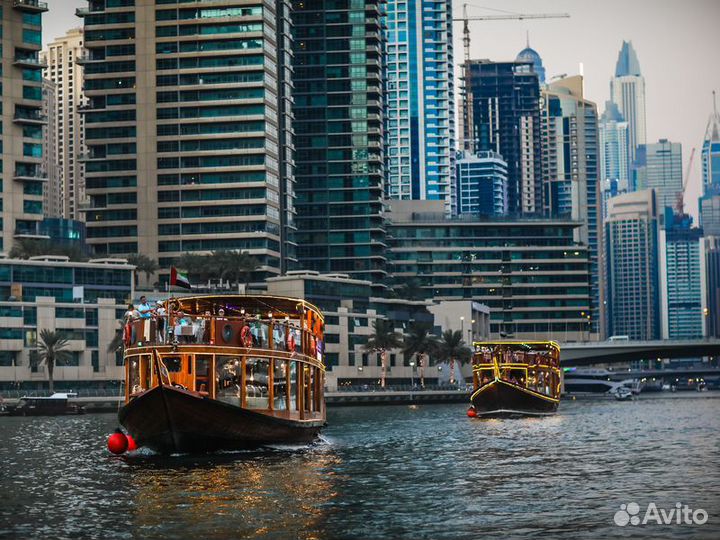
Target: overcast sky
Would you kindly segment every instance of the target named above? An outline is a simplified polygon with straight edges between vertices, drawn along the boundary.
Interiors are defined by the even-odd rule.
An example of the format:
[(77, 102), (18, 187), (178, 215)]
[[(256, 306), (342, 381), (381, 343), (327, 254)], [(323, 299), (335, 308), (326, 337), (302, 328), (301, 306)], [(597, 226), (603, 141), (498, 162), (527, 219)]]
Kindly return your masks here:
[[(548, 79), (559, 74), (578, 74), (580, 62), (584, 67), (586, 97), (598, 103), (600, 115), (609, 96), (609, 84), (622, 40), (632, 40), (646, 83), (648, 141), (664, 138), (683, 143), (684, 169), (693, 146), (698, 148), (686, 194), (686, 208), (697, 216), (697, 198), (701, 191), (700, 148), (708, 118), (712, 110), (712, 89), (720, 91), (720, 0), (484, 0), (469, 5), (469, 15), (490, 15), (508, 11), (520, 13), (570, 13), (570, 19), (489, 21), (471, 22), (471, 57), (498, 60), (513, 59), (525, 45), (526, 30), (530, 32), (530, 44), (542, 56)], [(74, 14), (76, 7), (87, 7), (87, 0), (49, 0), (50, 10), (44, 17), (44, 37), (46, 43), (82, 22)], [(463, 60), (462, 24), (456, 23), (454, 40), (456, 64)], [(463, 0), (454, 0), (455, 18), (462, 15)]]

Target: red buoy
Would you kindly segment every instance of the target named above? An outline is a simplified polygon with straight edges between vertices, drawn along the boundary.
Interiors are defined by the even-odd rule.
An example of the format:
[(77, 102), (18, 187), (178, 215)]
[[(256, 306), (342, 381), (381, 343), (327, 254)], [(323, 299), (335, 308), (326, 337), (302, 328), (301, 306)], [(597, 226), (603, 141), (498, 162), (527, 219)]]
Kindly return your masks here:
[(118, 455), (124, 453), (128, 448), (128, 439), (120, 430), (116, 430), (112, 435), (110, 435), (107, 442), (108, 450), (114, 454)]
[(473, 418), (477, 416), (477, 414), (474, 408), (472, 406), (468, 408), (467, 412), (467, 416)]
[(128, 452), (133, 451), (137, 449), (137, 445), (132, 436), (128, 434), (126, 438), (128, 442), (127, 446), (127, 450)]

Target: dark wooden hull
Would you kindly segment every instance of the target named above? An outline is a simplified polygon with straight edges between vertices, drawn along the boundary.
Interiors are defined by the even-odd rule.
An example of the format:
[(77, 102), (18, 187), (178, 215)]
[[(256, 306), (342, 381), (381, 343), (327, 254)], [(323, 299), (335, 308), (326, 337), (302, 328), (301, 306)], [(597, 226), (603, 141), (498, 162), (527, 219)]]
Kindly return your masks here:
[(221, 450), (251, 449), (270, 444), (305, 443), (315, 440), (324, 424), (324, 420), (300, 421), (283, 418), (245, 409), (205, 397), (200, 397), (184, 390), (166, 386), (158, 386), (133, 399), (119, 411), (119, 420), (135, 440), (138, 446), (147, 447), (162, 454), (207, 452)]
[(471, 399), (477, 416), (494, 417), (546, 415), (555, 413), (560, 400), (551, 399), (509, 383), (497, 380), (489, 383), (472, 394)]

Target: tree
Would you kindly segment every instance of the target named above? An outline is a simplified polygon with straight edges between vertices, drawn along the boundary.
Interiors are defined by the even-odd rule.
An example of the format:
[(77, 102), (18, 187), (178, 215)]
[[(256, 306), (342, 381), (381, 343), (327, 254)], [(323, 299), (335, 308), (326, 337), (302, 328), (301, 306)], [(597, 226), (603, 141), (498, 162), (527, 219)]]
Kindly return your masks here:
[(410, 324), (409, 330), (403, 341), (403, 351), (406, 355), (415, 356), (417, 360), (420, 374), (421, 384), (424, 388), (424, 365), (422, 361), (437, 349), (437, 337), (431, 333), (431, 325), (427, 323), (422, 323), (414, 322)]
[(243, 282), (247, 287), (253, 273), (259, 266), (259, 261), (247, 252), (238, 250), (229, 250), (227, 251), (217, 251), (212, 253), (213, 260), (220, 270), (220, 279), (228, 279), (232, 283), (238, 285)]
[(459, 330), (447, 330), (443, 332), (441, 339), (438, 344), (438, 358), (449, 361), (450, 369), (449, 380), (451, 384), (455, 383), (454, 369), (456, 359), (461, 365), (469, 361), (472, 356), (472, 350), (466, 346), (462, 338), (462, 332)]
[(48, 255), (66, 256), (72, 261), (82, 262), (88, 260), (88, 256), (79, 245), (71, 245), (58, 243), (40, 239), (30, 239), (26, 238), (15, 241), (12, 248), (9, 253), (9, 258), (24, 259), (37, 256)]
[(144, 273), (148, 282), (150, 277), (159, 270), (158, 264), (154, 259), (142, 254), (132, 254), (127, 257), (128, 263), (136, 267), (134, 271), (135, 286), (138, 286), (138, 278), (140, 273)]
[(381, 362), (381, 387), (385, 389), (386, 375), (386, 357), (387, 351), (393, 349), (401, 347), (402, 343), (402, 336), (394, 331), (394, 325), (392, 321), (381, 319), (376, 319), (373, 323), (374, 330), (365, 346), (365, 350), (375, 352), (380, 354)]
[(61, 365), (70, 359), (71, 353), (66, 348), (68, 344), (68, 340), (64, 337), (63, 333), (46, 329), (40, 331), (40, 339), (38, 344), (39, 354), (39, 364), (45, 364), (48, 374), (49, 388), (51, 395), (54, 391), (53, 373), (55, 365)]
[(394, 291), (398, 297), (408, 300), (420, 300), (424, 299), (426, 295), (425, 292), (417, 278), (410, 278), (403, 281), (403, 283), (393, 288)]
[(119, 321), (121, 326), (117, 329), (113, 338), (108, 345), (107, 350), (108, 353), (115, 353), (119, 350), (124, 350), (124, 338), (126, 322), (124, 318)]

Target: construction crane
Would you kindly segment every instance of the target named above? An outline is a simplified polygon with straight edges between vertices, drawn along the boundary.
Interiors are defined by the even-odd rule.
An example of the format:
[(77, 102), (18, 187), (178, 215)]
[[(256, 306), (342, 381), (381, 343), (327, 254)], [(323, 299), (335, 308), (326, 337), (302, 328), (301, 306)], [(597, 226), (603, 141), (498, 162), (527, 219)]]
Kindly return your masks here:
[(476, 16), (468, 16), (467, 10), (468, 4), (463, 4), (463, 18), (452, 18), (456, 22), (463, 21), (463, 41), (465, 53), (465, 62), (469, 61), (470, 57), (470, 40), (469, 21), (483, 21), (506, 20), (546, 19), (553, 18), (568, 18), (571, 16), (567, 13), (547, 13), (531, 14), (511, 13), (500, 15)]
[(696, 151), (696, 147), (692, 147), (691, 153), (685, 173), (683, 180), (681, 191), (680, 190), (677, 194), (675, 209), (678, 216), (682, 216), (684, 212), (684, 193), (688, 183), (690, 176), (692, 166)]

